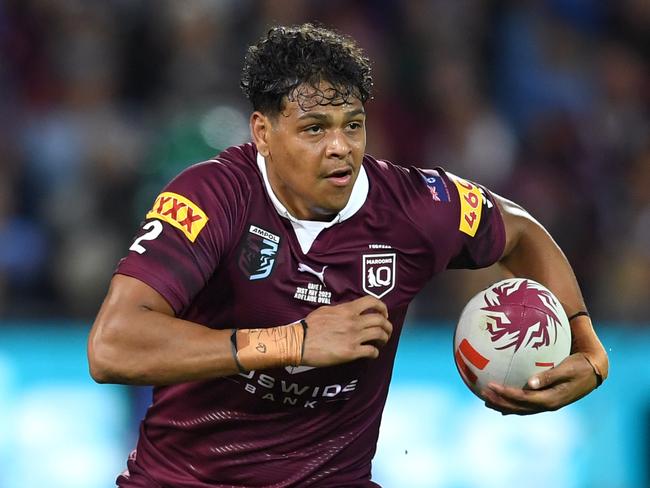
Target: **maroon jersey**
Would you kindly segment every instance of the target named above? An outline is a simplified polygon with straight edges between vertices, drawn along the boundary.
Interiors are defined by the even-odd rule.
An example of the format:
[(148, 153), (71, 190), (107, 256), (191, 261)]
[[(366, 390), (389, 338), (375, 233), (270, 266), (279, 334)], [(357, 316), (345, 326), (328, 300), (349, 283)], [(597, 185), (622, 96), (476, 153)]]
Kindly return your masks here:
[(319, 306), (343, 303), (371, 293), (386, 303), (395, 332), (376, 360), (365, 359), (326, 368), (288, 367), (155, 388), (152, 403), (142, 424), (136, 453), (129, 460), (130, 471), (154, 482), (141, 485), (120, 476), (121, 486), (227, 487), (319, 487), (378, 486), (371, 482), (371, 465), (401, 329), (409, 303), (433, 275), (449, 268), (476, 268), (490, 265), (502, 255), (505, 237), (501, 217), (487, 190), (443, 171), (401, 167), (366, 156), (349, 203), (331, 223), (300, 222), (289, 216), (274, 196), (265, 175), (264, 163), (252, 143), (227, 149), (218, 158), (186, 169), (159, 194), (127, 257), (120, 262), (117, 272), (137, 278), (157, 290), (172, 306), (177, 316), (216, 329), (270, 327), (298, 321)]

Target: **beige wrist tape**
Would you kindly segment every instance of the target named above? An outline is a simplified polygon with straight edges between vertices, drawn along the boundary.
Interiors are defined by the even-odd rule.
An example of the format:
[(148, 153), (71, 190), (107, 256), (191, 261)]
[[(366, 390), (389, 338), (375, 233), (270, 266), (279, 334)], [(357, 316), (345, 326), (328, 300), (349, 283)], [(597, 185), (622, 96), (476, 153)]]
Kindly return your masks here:
[[(596, 380), (596, 388), (600, 386), (607, 377), (607, 368), (603, 372), (600, 368), (597, 360), (598, 356), (598, 351), (594, 343), (598, 341), (593, 328), (589, 314), (584, 311), (580, 311), (570, 316), (569, 321), (571, 322), (572, 338), (572, 345), (571, 352), (580, 352), (591, 366), (594, 372)], [(578, 331), (577, 327), (581, 327), (579, 335), (575, 333)], [(577, 322), (572, 322), (576, 318)]]
[(239, 368), (248, 371), (259, 369), (266, 369), (274, 367), (293, 366), (298, 366), (302, 360), (305, 335), (307, 327), (306, 321), (301, 321), (287, 325), (268, 328), (246, 329), (237, 329), (234, 333), (234, 355)]
[(604, 379), (604, 378), (600, 370), (594, 361), (588, 354), (584, 353), (583, 354), (583, 355), (587, 361), (591, 366), (594, 372), (596, 379), (596, 388), (597, 388), (603, 383)]

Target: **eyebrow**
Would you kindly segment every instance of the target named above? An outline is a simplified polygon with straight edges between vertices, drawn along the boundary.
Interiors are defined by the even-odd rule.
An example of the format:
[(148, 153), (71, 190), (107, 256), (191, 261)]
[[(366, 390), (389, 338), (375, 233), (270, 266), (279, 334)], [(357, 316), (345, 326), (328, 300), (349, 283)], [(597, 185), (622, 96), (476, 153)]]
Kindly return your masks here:
[[(307, 112), (297, 118), (299, 119), (297, 120), (314, 119), (321, 121), (327, 121), (331, 119), (331, 116), (324, 113), (318, 112)], [(357, 115), (361, 114), (365, 115), (365, 111), (362, 107), (357, 109), (351, 110), (344, 113), (346, 118), (351, 118)]]

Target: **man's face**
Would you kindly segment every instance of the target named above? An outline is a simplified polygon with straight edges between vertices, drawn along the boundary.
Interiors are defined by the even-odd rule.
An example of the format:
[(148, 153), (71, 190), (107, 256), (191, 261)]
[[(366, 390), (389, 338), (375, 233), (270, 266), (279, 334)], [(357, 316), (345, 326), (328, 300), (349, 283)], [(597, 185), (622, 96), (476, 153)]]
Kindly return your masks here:
[[(305, 220), (330, 220), (347, 204), (359, 172), (366, 145), (365, 112), (361, 101), (356, 98), (349, 98), (348, 103), (320, 105), (310, 102), (308, 91), (296, 100), (287, 100), (282, 111), (274, 117), (267, 117), (257, 112), (252, 115), (251, 122), (254, 137), (260, 151), (266, 158), (269, 180), (276, 195), (295, 218)], [(256, 135), (255, 122), (267, 124), (261, 140)], [(320, 85), (325, 91), (329, 85)]]

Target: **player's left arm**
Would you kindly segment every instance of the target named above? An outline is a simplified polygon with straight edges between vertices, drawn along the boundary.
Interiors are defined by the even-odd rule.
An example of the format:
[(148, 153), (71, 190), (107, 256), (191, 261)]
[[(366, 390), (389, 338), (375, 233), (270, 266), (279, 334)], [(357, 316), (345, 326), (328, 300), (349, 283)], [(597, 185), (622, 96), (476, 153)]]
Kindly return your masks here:
[(582, 312), (586, 312), (586, 306), (573, 271), (565, 255), (544, 227), (520, 206), (504, 198), (493, 195), (502, 215), (506, 234), (505, 248), (499, 263), (506, 272), (512, 276), (530, 278), (543, 284), (557, 296), (571, 320), (572, 344), (571, 355), (556, 367), (531, 377), (525, 389), (517, 389), (490, 383), (486, 392), (486, 405), (505, 414), (513, 413), (523, 415), (558, 409), (581, 398), (591, 392), (607, 377), (609, 365), (607, 353), (594, 330), (590, 317)]

